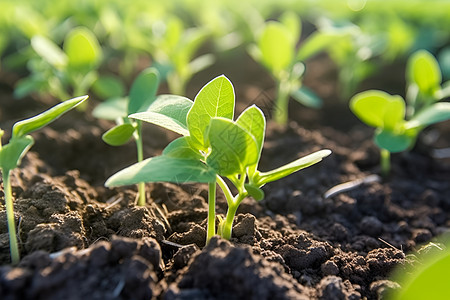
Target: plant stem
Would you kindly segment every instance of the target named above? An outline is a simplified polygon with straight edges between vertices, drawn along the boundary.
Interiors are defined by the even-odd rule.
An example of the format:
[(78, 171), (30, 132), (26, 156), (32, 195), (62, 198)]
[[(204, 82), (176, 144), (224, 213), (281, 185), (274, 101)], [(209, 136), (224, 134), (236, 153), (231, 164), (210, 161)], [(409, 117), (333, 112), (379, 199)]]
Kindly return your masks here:
[(222, 237), (227, 240), (231, 239), (233, 222), (236, 214), (236, 212), (241, 202), (247, 195), (247, 193), (242, 193), (237, 195), (235, 200), (230, 204), (228, 204), (228, 208), (225, 221), (224, 222), (222, 230)]
[(208, 207), (207, 228), (207, 236), (206, 243), (208, 243), (211, 238), (216, 234), (215, 229), (215, 218), (216, 220), (215, 211), (216, 189), (216, 182), (214, 181), (209, 183), (208, 200)]
[(381, 153), (380, 151), (381, 157), (380, 156), (381, 162), (381, 173), (383, 177), (383, 178), (387, 178), (390, 172), (390, 153), (389, 151), (385, 149), (381, 149)]
[(226, 198), (228, 206), (229, 205), (233, 204), (234, 198), (228, 186), (222, 178), (218, 175), (216, 177), (217, 182), (219, 186), (222, 190)]
[(171, 73), (167, 78), (167, 82), (169, 87), (170, 92), (173, 94), (180, 95), (184, 95), (185, 93), (185, 82), (181, 77), (181, 76), (175, 73)]
[(288, 120), (288, 112), (289, 90), (289, 83), (283, 80), (280, 80), (278, 85), (277, 92), (277, 99), (274, 105), (275, 105), (274, 115), (274, 119), (277, 123), (282, 125), (286, 125)]
[[(137, 158), (138, 162), (144, 161), (143, 160), (143, 147), (142, 136), (141, 132), (142, 122), (141, 121), (137, 121), (137, 125), (135, 137), (136, 144), (137, 150)], [(145, 206), (146, 202), (145, 193), (145, 184), (144, 182), (140, 182), (139, 184), (138, 182), (138, 206)]]
[(11, 189), (10, 176), (10, 170), (3, 170), (3, 181), (5, 202), (6, 208), (8, 229), (9, 235), (11, 260), (12, 264), (16, 264), (19, 262), (20, 258), (16, 233), (13, 205), (13, 201)]

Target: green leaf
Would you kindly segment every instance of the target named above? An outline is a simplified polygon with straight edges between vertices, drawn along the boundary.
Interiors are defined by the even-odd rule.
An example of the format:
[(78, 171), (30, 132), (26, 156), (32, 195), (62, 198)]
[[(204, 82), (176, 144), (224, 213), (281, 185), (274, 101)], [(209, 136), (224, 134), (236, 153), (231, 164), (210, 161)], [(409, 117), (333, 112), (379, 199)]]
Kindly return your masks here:
[(104, 142), (112, 146), (118, 146), (122, 145), (126, 143), (130, 140), (133, 135), (135, 131), (135, 127), (128, 123), (123, 124), (117, 125), (106, 132), (102, 135), (102, 138)]
[(325, 157), (329, 156), (331, 153), (331, 151), (327, 149), (323, 150), (320, 150), (304, 157), (298, 159), (288, 164), (281, 167), (268, 172), (261, 172), (258, 177), (255, 183), (256, 185), (261, 186), (269, 182), (275, 181), (285, 177), (293, 173), (310, 166), (315, 164), (321, 161)]
[(337, 30), (330, 30), (329, 32), (323, 32), (317, 31), (313, 33), (301, 44), (297, 54), (296, 60), (300, 61), (304, 61), (310, 57), (315, 55), (333, 45), (339, 40), (344, 38), (348, 34)]
[(415, 52), (408, 61), (407, 70), (408, 77), (408, 81), (414, 83), (418, 86), (421, 93), (432, 96), (435, 92), (435, 91), (439, 90), (442, 79), (442, 77), (438, 62), (437, 61), (432, 54), (425, 50), (420, 50)]
[(269, 21), (265, 27), (259, 41), (258, 45), (261, 51), (263, 63), (275, 73), (285, 69), (292, 63), (294, 54), (295, 42), (292, 41), (291, 34), (287, 28), (281, 23), (274, 21)]
[(411, 120), (406, 123), (406, 127), (407, 129), (420, 127), (429, 125), (448, 120), (450, 119), (450, 102), (443, 102), (441, 103), (436, 103), (422, 110), (414, 116)]
[(260, 201), (263, 200), (265, 195), (263, 190), (257, 187), (250, 184), (244, 184), (245, 189), (246, 189), (250, 196), (254, 198), (256, 201)]
[(301, 28), (302, 26), (300, 18), (296, 12), (290, 10), (286, 10), (281, 16), (279, 20), (288, 30), (291, 36), (292, 42), (295, 45), (300, 38), (301, 32)]
[(374, 140), (378, 147), (385, 149), (392, 153), (401, 152), (407, 149), (412, 146), (415, 141), (416, 136), (410, 136), (406, 134), (396, 134), (391, 131), (385, 130), (378, 130), (375, 135)]
[(14, 88), (14, 97), (18, 99), (20, 99), (28, 95), (33, 92), (40, 91), (43, 87), (47, 85), (47, 81), (41, 80), (41, 78), (37, 78), (33, 76), (31, 76), (26, 78), (20, 79), (17, 83)]
[(97, 66), (100, 62), (102, 54), (101, 48), (98, 41), (96, 37), (88, 28), (82, 27), (77, 27), (70, 31), (66, 37), (64, 43), (64, 50), (68, 57), (69, 66), (76, 69), (91, 69)]
[(175, 132), (186, 136), (189, 135), (186, 122), (187, 114), (193, 103), (190, 99), (181, 96), (171, 95), (160, 95), (150, 106), (147, 111), (133, 114), (128, 117), (130, 118), (137, 119), (157, 125)]
[(12, 170), (17, 167), (20, 163), (22, 158), (27, 152), (32, 145), (33, 145), (34, 141), (32, 137), (28, 135), (10, 139), (9, 143), (0, 149), (0, 167), (3, 171), (7, 171)]
[(350, 101), (350, 107), (353, 113), (363, 122), (370, 126), (378, 128), (384, 128), (391, 130), (402, 125), (404, 121), (405, 107), (402, 97), (390, 95), (382, 91), (374, 90), (370, 90), (368, 91), (362, 92), (354, 96)]
[(138, 112), (145, 111), (152, 103), (156, 99), (156, 95), (159, 85), (159, 75), (158, 71), (154, 68), (147, 68), (141, 72), (132, 84), (129, 96), (128, 114), (132, 114)]
[(394, 300), (415, 299), (448, 299), (450, 296), (450, 292), (448, 286), (448, 273), (450, 269), (450, 253), (447, 241), (447, 245), (442, 248), (435, 244), (430, 242), (433, 245), (441, 251), (428, 251), (421, 251), (417, 264), (414, 264), (414, 268), (410, 267), (400, 273), (400, 269), (397, 271), (395, 281), (401, 283), (401, 288), (394, 291), (389, 298)]
[(191, 137), (190, 141), (194, 147), (203, 150), (207, 150), (207, 144), (205, 144), (205, 134), (206, 129), (209, 125), (211, 119), (215, 117), (221, 117), (231, 119), (233, 119), (235, 98), (234, 89), (232, 84), (224, 74), (215, 78), (205, 85), (199, 92), (195, 98), (194, 103), (187, 116), (187, 126)]
[(165, 115), (170, 117), (176, 120), (182, 124), (187, 128), (187, 116), (189, 111), (193, 105), (194, 102), (186, 97), (174, 95), (160, 95), (150, 106), (147, 111), (149, 111)]
[(405, 122), (405, 112), (406, 110), (405, 105), (405, 101), (399, 96), (391, 96), (390, 99), (386, 105), (384, 114), (383, 123), (383, 128), (387, 130), (395, 131), (402, 127)]
[(192, 58), (195, 53), (205, 40), (207, 37), (207, 31), (199, 28), (191, 28), (185, 30), (182, 36), (181, 45), (178, 49), (179, 51), (174, 52), (173, 58), (173, 62), (177, 68), (179, 70), (187, 65)]
[(291, 95), (296, 101), (308, 107), (315, 108), (321, 108), (323, 104), (322, 99), (317, 96), (313, 91), (303, 86), (298, 89), (292, 92)]
[(256, 143), (258, 156), (257, 161), (259, 160), (263, 146), (265, 134), (266, 121), (263, 113), (256, 105), (252, 105), (241, 113), (236, 122), (236, 124), (241, 126), (244, 129), (250, 134), (252, 135)]
[(92, 87), (93, 90), (100, 98), (105, 99), (120, 97), (124, 96), (125, 92), (125, 87), (119, 77), (108, 75), (110, 76), (102, 76), (97, 79), (94, 83)]
[(166, 147), (163, 151), (163, 155), (180, 158), (186, 158), (199, 160), (203, 159), (203, 157), (199, 151), (193, 149), (190, 146), (188, 141), (189, 137), (185, 136), (176, 139), (173, 141), (168, 145)]
[(210, 66), (215, 62), (215, 58), (214, 55), (210, 54), (206, 54), (195, 58), (189, 63), (190, 73), (195, 74), (206, 68)]
[(108, 179), (105, 184), (108, 187), (136, 184), (140, 182), (161, 182), (159, 181), (179, 183), (198, 182), (202, 183), (213, 182), (216, 180), (216, 174), (214, 170), (200, 161), (191, 159), (177, 158), (163, 155), (147, 159), (124, 169), (115, 174)]
[(45, 37), (41, 36), (34, 36), (31, 40), (31, 45), (34, 50), (40, 56), (51, 65), (58, 69), (61, 69), (66, 66), (68, 62), (68, 58), (66, 54), (52, 41)]
[(63, 102), (57, 105), (38, 115), (28, 119), (20, 121), (14, 124), (12, 132), (12, 138), (21, 137), (31, 132), (41, 128), (45, 126), (58, 118), (63, 114), (68, 111), (77, 106), (86, 100), (89, 96), (81, 96)]
[(114, 121), (120, 118), (127, 117), (127, 113), (128, 97), (123, 97), (121, 98), (112, 98), (105, 101), (96, 106), (92, 112), (93, 116), (99, 119), (110, 120)]
[(160, 126), (161, 127), (168, 129), (184, 136), (188, 136), (189, 132), (185, 125), (180, 122), (176, 119), (166, 115), (149, 111), (145, 111), (147, 112), (142, 112), (129, 115), (129, 118), (143, 121)]
[(213, 118), (210, 122), (208, 133), (209, 142), (211, 146), (211, 152), (207, 159), (207, 164), (217, 171), (218, 175), (225, 176), (244, 173), (246, 168), (247, 167), (256, 163), (258, 158), (258, 149), (254, 137), (239, 125), (228, 119), (222, 118)]

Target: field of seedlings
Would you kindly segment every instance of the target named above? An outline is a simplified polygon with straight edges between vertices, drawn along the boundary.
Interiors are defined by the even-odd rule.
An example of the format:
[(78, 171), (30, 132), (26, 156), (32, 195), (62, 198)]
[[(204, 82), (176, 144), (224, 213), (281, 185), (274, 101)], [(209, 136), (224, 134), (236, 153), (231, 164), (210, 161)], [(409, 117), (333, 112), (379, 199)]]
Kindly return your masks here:
[(94, 299), (168, 299), (446, 299), (450, 297), (450, 69), (450, 2), (438, 0), (290, 0), (206, 1), (100, 0), (62, 1), (0, 0), (0, 299)]

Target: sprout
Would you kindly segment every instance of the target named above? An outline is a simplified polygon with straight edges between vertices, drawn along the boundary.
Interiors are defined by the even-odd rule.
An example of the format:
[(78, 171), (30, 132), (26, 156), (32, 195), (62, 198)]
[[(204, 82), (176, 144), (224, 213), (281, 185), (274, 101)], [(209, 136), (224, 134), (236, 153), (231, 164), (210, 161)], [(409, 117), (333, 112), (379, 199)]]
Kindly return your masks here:
[[(98, 105), (93, 111), (93, 115), (98, 118), (116, 121), (117, 125), (103, 134), (102, 138), (108, 145), (117, 146), (125, 144), (132, 138), (136, 141), (137, 157), (138, 162), (143, 161), (143, 144), (141, 128), (143, 123), (139, 120), (129, 119), (127, 115), (147, 110), (151, 104), (155, 101), (157, 92), (159, 85), (159, 74), (157, 70), (153, 68), (147, 68), (140, 73), (133, 83), (128, 97), (112, 98)], [(145, 206), (146, 201), (145, 196), (145, 183), (141, 181), (138, 185), (138, 206)]]
[[(259, 201), (265, 197), (262, 188), (265, 184), (282, 178), (318, 162), (330, 154), (331, 150), (321, 150), (283, 166), (268, 172), (259, 171), (258, 166), (263, 146), (266, 121), (260, 109), (254, 105), (248, 108), (234, 121), (235, 98), (233, 84), (223, 75), (214, 79), (204, 86), (197, 95), (194, 102), (184, 97), (172, 95), (159, 96), (147, 111), (133, 114), (129, 118), (149, 122), (183, 135), (168, 145), (160, 156), (150, 158), (119, 171), (107, 180), (106, 185), (110, 187), (137, 183), (162, 181), (179, 183), (196, 182), (209, 184), (207, 232), (207, 241), (217, 233), (227, 239), (231, 239), (233, 222), (238, 207), (245, 197), (250, 196)], [(220, 219), (218, 231), (215, 227), (216, 216), (215, 212), (216, 184), (220, 187), (226, 197), (228, 209), (225, 219)], [(234, 196), (224, 178), (228, 179), (238, 192)]]
[(406, 104), (402, 97), (391, 95), (382, 91), (372, 90), (359, 93), (350, 100), (350, 108), (359, 119), (368, 125), (376, 128), (375, 137), (375, 142), (381, 150), (381, 166), (383, 175), (387, 176), (390, 171), (390, 153), (401, 152), (413, 147), (418, 135), (426, 126), (450, 119), (450, 102), (436, 103), (440, 99), (448, 96), (450, 89), (441, 86), (441, 73), (437, 63), (433, 56), (424, 49), (413, 54), (409, 60), (407, 77), (408, 87), (407, 99)]
[[(34, 143), (34, 139), (28, 134), (43, 127), (60, 117), (64, 113), (79, 105), (86, 100), (89, 96), (82, 96), (63, 102), (40, 114), (28, 119), (20, 121), (14, 124), (12, 131), (12, 136), (7, 144), (2, 146), (0, 139), (0, 167), (2, 173), (5, 199), (10, 246), (11, 260), (13, 264), (17, 264), (20, 259), (19, 249), (17, 241), (15, 224), (13, 206), (13, 201), (11, 189), (10, 172), (14, 169), (19, 166), (22, 158)], [(4, 131), (0, 129), (0, 138), (4, 135)]]

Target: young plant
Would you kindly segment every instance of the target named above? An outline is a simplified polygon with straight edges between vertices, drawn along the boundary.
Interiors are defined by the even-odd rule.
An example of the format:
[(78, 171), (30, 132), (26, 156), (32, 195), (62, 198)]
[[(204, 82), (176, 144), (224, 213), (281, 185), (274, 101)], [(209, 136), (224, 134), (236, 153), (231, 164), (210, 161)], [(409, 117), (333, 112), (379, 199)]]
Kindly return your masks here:
[(186, 29), (180, 19), (174, 16), (170, 16), (167, 20), (155, 23), (153, 27), (152, 49), (155, 62), (154, 66), (160, 71), (162, 78), (166, 78), (171, 93), (178, 94), (185, 94), (186, 84), (194, 74), (209, 66), (214, 62), (214, 58), (212, 54), (206, 54), (195, 57), (196, 52), (205, 41), (208, 36), (208, 31), (204, 28), (192, 28)]
[[(288, 119), (288, 102), (290, 97), (302, 104), (309, 107), (318, 108), (322, 106), (322, 101), (314, 92), (302, 85), (302, 78), (305, 71), (305, 66), (301, 61), (320, 51), (322, 46), (318, 47), (311, 52), (306, 53), (300, 48), (297, 52), (296, 48), (301, 32), (301, 23), (299, 18), (294, 12), (287, 12), (280, 17), (280, 21), (268, 21), (265, 25), (259, 37), (257, 45), (253, 45), (249, 49), (251, 56), (257, 61), (263, 64), (270, 72), (277, 86), (277, 99), (274, 105), (274, 119), (277, 123), (285, 125)], [(305, 44), (307, 48), (311, 48), (310, 43), (315, 43), (316, 38), (312, 35)]]
[[(133, 83), (128, 97), (113, 98), (103, 102), (94, 109), (93, 114), (96, 118), (115, 121), (117, 125), (103, 134), (102, 139), (108, 144), (114, 146), (119, 146), (125, 144), (132, 138), (135, 140), (137, 151), (137, 159), (140, 163), (143, 159), (143, 144), (141, 128), (143, 123), (139, 120), (128, 118), (128, 115), (147, 110), (150, 105), (155, 101), (157, 92), (159, 85), (159, 72), (154, 68), (147, 68), (140, 73)], [(138, 182), (138, 206), (145, 206), (146, 201), (145, 196), (145, 182)]]
[[(128, 118), (146, 121), (161, 126), (182, 135), (167, 146), (161, 156), (152, 157), (119, 171), (107, 180), (105, 185), (109, 187), (133, 184), (140, 182), (153, 182), (162, 181), (179, 183), (198, 182), (209, 184), (207, 231), (207, 241), (217, 233), (227, 239), (231, 238), (233, 221), (238, 207), (245, 197), (250, 196), (257, 200), (263, 199), (264, 193), (261, 189), (265, 184), (282, 178), (318, 162), (330, 154), (331, 150), (321, 150), (283, 166), (268, 172), (259, 171), (258, 167), (264, 140), (266, 120), (261, 110), (254, 105), (248, 108), (234, 121), (235, 96), (233, 84), (223, 75), (214, 79), (204, 86), (195, 97), (195, 101), (179, 96), (167, 95), (158, 97), (146, 112), (134, 113)], [(215, 227), (216, 216), (215, 212), (216, 184), (220, 187), (226, 197), (228, 209), (225, 219), (220, 219), (218, 232)], [(236, 188), (237, 194), (233, 195), (225, 178)]]
[(418, 135), (426, 126), (450, 119), (450, 102), (435, 103), (439, 100), (449, 95), (449, 90), (441, 87), (441, 74), (436, 61), (432, 55), (423, 50), (415, 53), (408, 62), (408, 72), (407, 76), (408, 90), (406, 103), (401, 96), (387, 94), (383, 91), (373, 90), (363, 92), (356, 95), (350, 100), (350, 108), (359, 119), (368, 125), (376, 128), (374, 140), (376, 144), (381, 150), (381, 167), (383, 176), (388, 176), (390, 169), (390, 153), (401, 152), (413, 147)]
[(16, 97), (20, 98), (32, 92), (47, 92), (59, 99), (66, 99), (72, 96), (78, 96), (86, 94), (98, 77), (97, 69), (101, 61), (102, 53), (99, 43), (93, 33), (88, 29), (84, 27), (78, 27), (71, 30), (64, 39), (63, 50), (55, 43), (46, 37), (38, 35), (31, 38), (31, 46), (37, 54), (35, 58), (30, 60), (27, 65), (32, 75), (20, 81), (17, 85), (14, 92)]
[(17, 241), (13, 205), (13, 200), (11, 188), (10, 175), (11, 171), (19, 166), (22, 158), (34, 143), (34, 139), (28, 134), (45, 126), (59, 117), (66, 112), (79, 105), (89, 97), (81, 96), (64, 102), (38, 115), (28, 119), (20, 121), (14, 124), (12, 131), (12, 135), (7, 145), (2, 146), (1, 139), (4, 133), (0, 128), (0, 168), (2, 173), (5, 203), (6, 207), (8, 229), (9, 235), (11, 260), (13, 264), (17, 264), (20, 258), (19, 249)]

